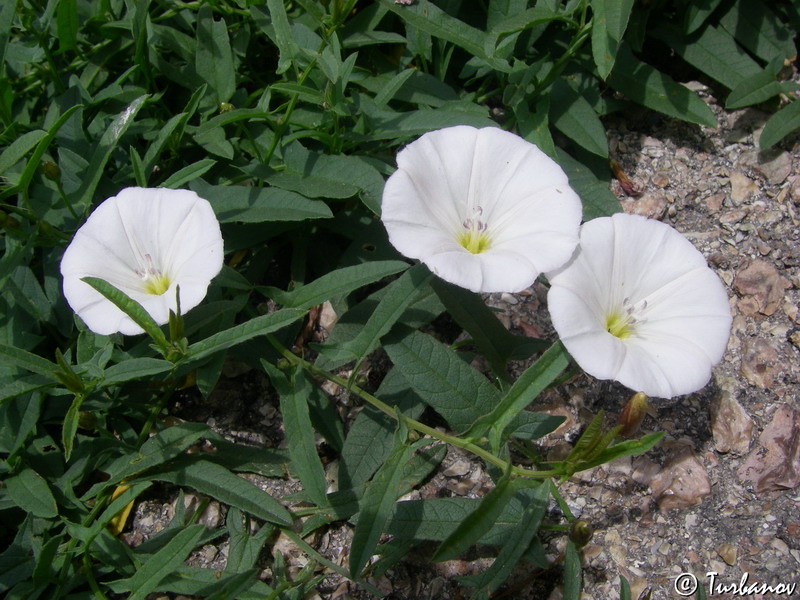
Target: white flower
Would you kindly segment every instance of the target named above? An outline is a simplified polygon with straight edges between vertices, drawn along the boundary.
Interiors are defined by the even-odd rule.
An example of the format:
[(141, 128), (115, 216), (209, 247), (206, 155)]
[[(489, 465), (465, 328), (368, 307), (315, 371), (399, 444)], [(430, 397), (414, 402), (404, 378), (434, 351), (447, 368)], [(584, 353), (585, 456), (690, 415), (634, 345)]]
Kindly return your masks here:
[(105, 280), (141, 304), (157, 323), (163, 324), (168, 321), (169, 309), (176, 310), (176, 286), (180, 286), (181, 311), (185, 312), (199, 304), (205, 296), (211, 279), (221, 271), (223, 256), (223, 242), (218, 221), (209, 202), (189, 190), (126, 188), (99, 205), (77, 232), (66, 250), (61, 263), (64, 293), (68, 303), (93, 332), (105, 335), (118, 332), (128, 335), (143, 333), (142, 329), (113, 304), (80, 278), (91, 276)]
[(558, 271), (548, 275), (551, 283), (548, 304), (553, 324), (564, 345), (584, 371), (600, 379), (613, 379), (634, 390), (656, 397), (669, 398), (699, 390), (709, 381), (712, 368), (724, 355), (730, 331), (731, 316), (727, 295), (722, 282), (708, 267), (701, 253), (682, 235), (666, 224), (632, 215), (617, 214), (612, 217), (599, 218), (582, 225), (579, 248), (570, 262)]
[(428, 133), (404, 148), (397, 156), (398, 170), (387, 180), (382, 201), (382, 218), (392, 244), (407, 257), (419, 259), (441, 278), (476, 292), (515, 292), (530, 287), (540, 273), (560, 267), (569, 259), (577, 243), (581, 214), (581, 201), (568, 184), (567, 176), (557, 164), (534, 145), (511, 133), (495, 128), (478, 129), (467, 126), (456, 126)]

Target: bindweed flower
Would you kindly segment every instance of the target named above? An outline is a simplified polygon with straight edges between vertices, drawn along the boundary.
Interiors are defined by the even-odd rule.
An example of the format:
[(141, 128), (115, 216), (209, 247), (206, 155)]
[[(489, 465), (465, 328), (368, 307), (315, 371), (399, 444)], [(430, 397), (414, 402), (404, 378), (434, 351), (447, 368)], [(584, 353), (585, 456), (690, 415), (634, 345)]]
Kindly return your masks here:
[(568, 184), (567, 176), (557, 164), (534, 145), (511, 133), (495, 128), (478, 129), (467, 126), (457, 126), (427, 133), (403, 149), (397, 156), (398, 170), (387, 180), (382, 199), (382, 218), (392, 244), (403, 255), (420, 260), (442, 279), (476, 292), (516, 292), (531, 286), (540, 273), (557, 268), (568, 261), (577, 243), (581, 214), (581, 201)]
[(158, 324), (168, 322), (170, 310), (177, 311), (175, 287), (179, 286), (181, 311), (185, 312), (199, 304), (205, 296), (211, 279), (221, 271), (223, 256), (223, 242), (218, 221), (209, 202), (189, 190), (126, 188), (99, 205), (77, 232), (64, 254), (61, 264), (64, 294), (70, 306), (93, 332), (104, 335), (119, 332), (128, 335), (143, 333), (142, 329), (117, 307), (81, 279), (90, 276), (105, 280), (141, 304)]
[(708, 267), (703, 256), (686, 238), (666, 224), (634, 215), (617, 214), (587, 222), (581, 229), (580, 244), (571, 261), (562, 268), (548, 275), (551, 285), (548, 304), (553, 324), (564, 345), (584, 371), (600, 379), (613, 379), (632, 389), (654, 397), (669, 398), (697, 391), (709, 381), (712, 368), (723, 356), (730, 332), (731, 318), (727, 295), (721, 281)]

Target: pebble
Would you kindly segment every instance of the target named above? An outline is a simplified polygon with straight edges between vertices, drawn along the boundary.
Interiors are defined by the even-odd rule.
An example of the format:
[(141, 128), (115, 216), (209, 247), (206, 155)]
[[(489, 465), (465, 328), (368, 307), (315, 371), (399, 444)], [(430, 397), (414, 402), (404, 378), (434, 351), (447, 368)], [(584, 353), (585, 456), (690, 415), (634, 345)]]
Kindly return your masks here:
[(470, 471), (471, 467), (470, 462), (464, 459), (459, 459), (443, 471), (443, 475), (450, 477), (460, 477), (466, 475)]
[(791, 157), (788, 152), (776, 148), (772, 148), (761, 152), (754, 151), (743, 153), (740, 159), (742, 165), (751, 167), (757, 172), (768, 180), (771, 185), (778, 185), (784, 182), (791, 173), (792, 169), (792, 162)]
[(736, 381), (727, 377), (725, 382), (720, 384), (722, 388), (712, 401), (710, 407), (712, 432), (716, 450), (721, 453), (745, 454), (749, 449), (753, 426), (753, 421), (735, 397)]
[(725, 543), (720, 546), (717, 551), (718, 555), (730, 566), (734, 566), (736, 562), (738, 551), (737, 547), (729, 543)]
[(729, 178), (731, 189), (730, 199), (735, 205), (739, 205), (746, 201), (753, 195), (757, 194), (759, 190), (757, 184), (741, 171), (733, 171)]
[(654, 497), (658, 503), (660, 510), (666, 510), (693, 506), (701, 502), (703, 498), (711, 494), (711, 484), (705, 468), (699, 460), (690, 446), (682, 444), (677, 444), (670, 449), (662, 471), (655, 476), (650, 485)]
[(752, 482), (757, 493), (768, 491), (795, 488), (800, 482), (800, 413), (787, 404), (782, 404), (776, 410), (770, 422), (759, 437), (759, 447), (752, 451), (736, 473), (741, 480)]
[(622, 202), (622, 207), (625, 213), (643, 216), (649, 218), (658, 219), (663, 215), (668, 203), (666, 198), (663, 194), (656, 192), (647, 192), (637, 199), (627, 199)]
[(781, 371), (781, 367), (777, 362), (778, 356), (777, 352), (770, 342), (761, 338), (749, 339), (745, 342), (741, 361), (740, 372), (750, 384), (763, 389), (771, 388), (775, 378)]
[(784, 303), (784, 291), (792, 286), (786, 278), (781, 276), (773, 265), (760, 259), (755, 259), (744, 263), (738, 272), (734, 281), (734, 286), (737, 292), (744, 296), (752, 296), (756, 301), (760, 313), (769, 316), (775, 313), (778, 308)]

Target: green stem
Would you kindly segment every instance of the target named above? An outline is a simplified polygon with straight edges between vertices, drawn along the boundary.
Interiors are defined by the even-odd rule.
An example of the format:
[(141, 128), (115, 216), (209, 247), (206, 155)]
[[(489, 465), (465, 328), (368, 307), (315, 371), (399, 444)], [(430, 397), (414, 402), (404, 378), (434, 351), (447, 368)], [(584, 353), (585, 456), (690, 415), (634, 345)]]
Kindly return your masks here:
[(351, 384), (348, 380), (333, 374), (297, 356), (286, 348), (272, 335), (267, 335), (268, 340), (284, 358), (294, 365), (300, 365), (311, 374), (324, 378), (339, 385), (369, 403), (380, 411), (394, 419), (402, 418), (406, 426), (421, 433), (471, 453), (496, 466), (502, 470), (510, 470), (512, 474), (523, 477), (532, 478), (544, 478), (557, 477), (563, 474), (561, 470), (555, 469), (541, 471), (522, 468), (511, 465), (506, 461), (498, 457), (472, 442), (453, 435), (446, 434), (402, 414), (398, 415), (393, 408), (376, 397), (357, 386)]

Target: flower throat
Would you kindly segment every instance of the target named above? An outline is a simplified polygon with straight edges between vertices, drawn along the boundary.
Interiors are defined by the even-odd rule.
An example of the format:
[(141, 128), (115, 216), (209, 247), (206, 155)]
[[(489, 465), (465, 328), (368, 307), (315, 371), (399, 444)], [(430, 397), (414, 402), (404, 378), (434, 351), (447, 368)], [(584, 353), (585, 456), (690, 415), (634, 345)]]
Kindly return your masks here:
[(472, 254), (479, 254), (489, 249), (490, 245), (490, 240), (488, 234), (486, 233), (487, 227), (486, 223), (480, 219), (483, 211), (481, 207), (478, 206), (473, 209), (473, 213), (472, 217), (465, 219), (462, 223), (463, 230), (458, 233), (457, 240), (459, 244)]

